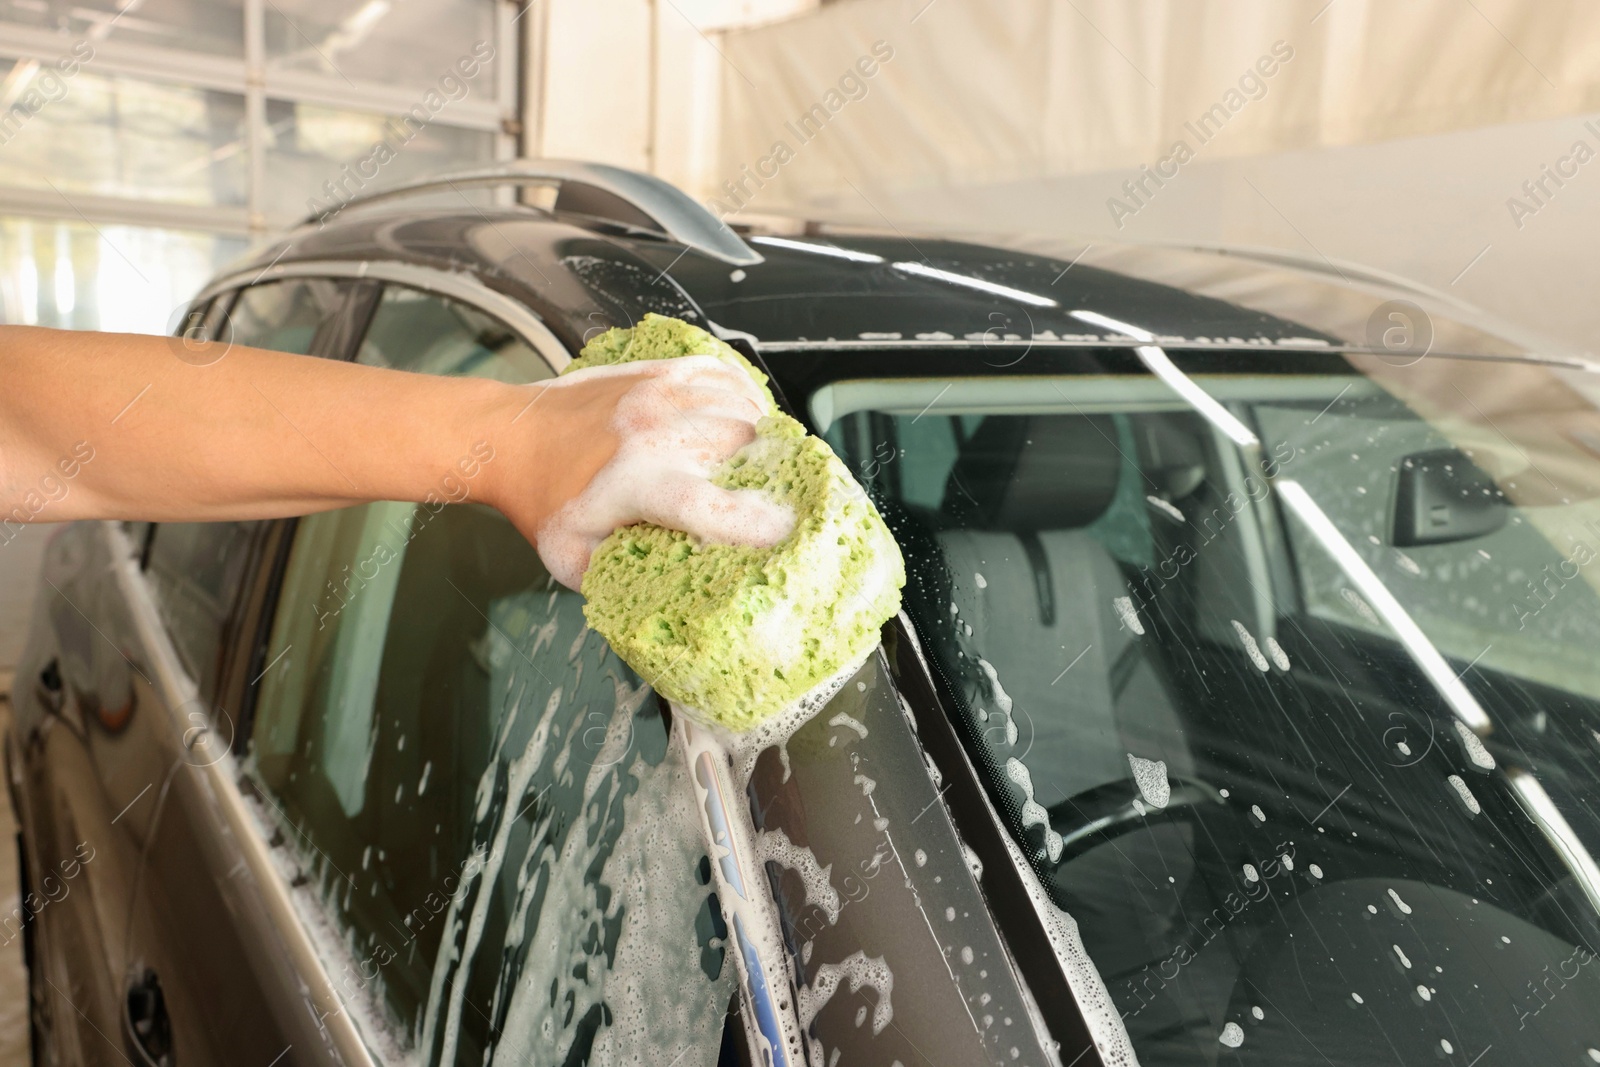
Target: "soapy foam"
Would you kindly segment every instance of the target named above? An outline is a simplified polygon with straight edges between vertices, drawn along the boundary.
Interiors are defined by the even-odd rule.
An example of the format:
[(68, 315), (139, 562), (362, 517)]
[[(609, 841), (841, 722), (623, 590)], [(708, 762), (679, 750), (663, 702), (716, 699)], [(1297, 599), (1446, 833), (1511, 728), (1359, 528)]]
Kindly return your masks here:
[(799, 990), (799, 1016), (802, 1029), (808, 1029), (818, 1013), (832, 998), (842, 979), (846, 981), (852, 994), (866, 985), (872, 986), (877, 991), (877, 1002), (873, 1010), (872, 1032), (876, 1037), (893, 1019), (892, 999), (893, 975), (883, 956), (867, 957), (864, 951), (858, 950), (840, 963), (819, 965), (809, 985)]
[(1482, 812), (1481, 805), (1464, 781), (1459, 775), (1451, 774), (1447, 780), (1466, 810), (1474, 816)]
[(1136, 635), (1144, 635), (1144, 628), (1130, 597), (1122, 596), (1113, 598), (1113, 607), (1126, 628)]
[[(651, 692), (621, 670), (598, 643), (588, 643), (606, 674), (589, 685), (610, 683), (611, 717), (592, 767), (570, 758), (596, 693), (580, 694), (574, 683), (555, 688), (543, 702), (531, 696), (521, 657), (489, 657), (505, 675), (505, 708), (478, 791), (479, 840), (489, 845), (462, 873), (461, 885), (451, 898), (429, 992), (413, 1043), (427, 1057), (440, 1044), (439, 1062), (455, 1062), (460, 1013), (456, 1008), (475, 954), (489, 951), (477, 914), (493, 902), (504, 902), (510, 912), (502, 943), (493, 947), (499, 959), (528, 961), (521, 971), (502, 965), (490, 1015), (506, 1017), (498, 1046), (488, 1050), (484, 1063), (560, 1062), (579, 1040), (593, 1040), (589, 1064), (643, 1063), (655, 1052), (714, 1043), (731, 990), (726, 967), (721, 981), (664, 981), (659, 977), (701, 952), (690, 916), (707, 891), (694, 884), (692, 871), (702, 846), (685, 772), (674, 760), (651, 765), (631, 751), (634, 718)], [(549, 644), (554, 623), (582, 621), (575, 596), (559, 607), (556, 597), (543, 605), (548, 624), (513, 622), (527, 614), (514, 601), (497, 604), (492, 634), (523, 630)], [(528, 794), (534, 770), (558, 792), (578, 785), (573, 814)], [(602, 928), (616, 930), (613, 949), (598, 948), (586, 932)], [(552, 993), (550, 961), (558, 961), (558, 992)], [(588, 631), (580, 629), (572, 648), (582, 651)], [(595, 1011), (606, 1018), (597, 1032), (591, 1029)], [(543, 707), (530, 724), (526, 710)]]
[(1233, 626), (1239, 637), (1248, 656), (1257, 669), (1263, 672), (1270, 672), (1271, 666), (1259, 647), (1255, 639), (1244, 625), (1239, 620), (1231, 620)]
[(1085, 1019), (1091, 1037), (1106, 1067), (1137, 1067), (1138, 1060), (1120, 1014), (1110, 996), (1098, 971), (1083, 946), (1076, 921), (1050, 899), (1030, 865), (1009, 835), (1001, 835), (1015, 867), (1023, 879), (1025, 889), (1044, 928), (1049, 942), (1063, 968), (1070, 989)]
[[(855, 661), (824, 681), (782, 711), (769, 717), (752, 729), (737, 735), (702, 725), (726, 745), (734, 759), (735, 786), (742, 789), (747, 785), (756, 760), (762, 750), (774, 745), (785, 744), (796, 732), (822, 710), (878, 649), (875, 645)], [(699, 723), (704, 713), (695, 714), (694, 709), (684, 708), (684, 712)]]
[(1037, 825), (1043, 827), (1044, 849), (1051, 862), (1059, 861), (1063, 848), (1063, 841), (1059, 834), (1051, 828), (1048, 813), (1034, 798), (1034, 789), (1028, 769), (1020, 760), (1013, 757), (1007, 760), (1005, 767), (1007, 777), (1022, 790), (1024, 797), (1021, 813), (1021, 821), (1024, 828)]
[(774, 862), (798, 874), (806, 890), (806, 901), (823, 907), (830, 925), (837, 923), (841, 907), (838, 891), (831, 884), (831, 864), (820, 867), (813, 850), (793, 844), (782, 827), (772, 830), (758, 832), (755, 842), (755, 855), (761, 862)]
[(1457, 720), (1454, 725), (1464, 751), (1471, 763), (1480, 770), (1487, 771), (1495, 769), (1496, 761), (1481, 740), (1466, 724)]
[(1128, 760), (1136, 783), (1144, 802), (1156, 808), (1165, 808), (1170, 800), (1170, 783), (1167, 776), (1167, 768), (1164, 761), (1154, 761), (1142, 758), (1129, 753)]

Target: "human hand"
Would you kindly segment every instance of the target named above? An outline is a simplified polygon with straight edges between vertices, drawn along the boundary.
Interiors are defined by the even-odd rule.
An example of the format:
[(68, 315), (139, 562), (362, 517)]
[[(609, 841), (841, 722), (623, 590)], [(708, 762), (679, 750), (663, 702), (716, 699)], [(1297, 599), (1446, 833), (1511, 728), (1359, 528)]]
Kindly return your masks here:
[(511, 422), (524, 447), (500, 450), (506, 461), (496, 463), (491, 499), (535, 545), (548, 570), (563, 584), (577, 590), (596, 546), (618, 527), (644, 522), (681, 530), (708, 541), (770, 546), (784, 539), (794, 527), (794, 512), (758, 490), (724, 490), (711, 484), (710, 477), (721, 463), (755, 438), (756, 421), (770, 412), (766, 396), (744, 371), (713, 356), (693, 356), (587, 369), (516, 390), (522, 409)]

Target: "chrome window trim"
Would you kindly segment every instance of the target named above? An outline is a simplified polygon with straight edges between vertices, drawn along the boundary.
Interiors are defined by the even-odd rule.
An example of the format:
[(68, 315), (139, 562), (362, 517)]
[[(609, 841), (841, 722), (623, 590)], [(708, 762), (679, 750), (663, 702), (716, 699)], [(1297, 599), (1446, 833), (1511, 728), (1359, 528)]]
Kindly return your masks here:
[[(1144, 342), (1124, 337), (1078, 340), (1057, 338), (1011, 339), (996, 336), (967, 339), (838, 339), (753, 342), (753, 347), (762, 355), (796, 352), (894, 351), (932, 351), (1001, 352), (1019, 359), (1031, 349), (1072, 350), (1138, 349)], [(1186, 340), (1161, 345), (1166, 352), (1194, 353), (1255, 353), (1361, 355), (1393, 358), (1393, 352), (1351, 345), (1287, 343), (1204, 343)], [(1530, 354), (1504, 355), (1442, 351), (1429, 351), (1428, 356), (1469, 361), (1532, 364), (1600, 374), (1600, 362), (1576, 358)]]
[(473, 274), (462, 271), (446, 271), (412, 264), (378, 260), (314, 260), (270, 265), (266, 269), (237, 271), (214, 280), (191, 301), (191, 306), (226, 290), (241, 289), (271, 281), (302, 278), (369, 279), (404, 285), (460, 301), (497, 318), (511, 328), (544, 359), (557, 374), (571, 362), (573, 356), (536, 313), (518, 301), (487, 286)]
[(682, 754), (722, 916), (736, 967), (747, 1050), (753, 1063), (765, 1060), (772, 1067), (799, 1067), (806, 1055), (806, 1043), (799, 1015), (799, 995), (794, 983), (795, 963), (786, 947), (776, 901), (764, 862), (755, 852), (757, 833), (748, 803), (748, 782), (740, 784), (732, 768), (734, 760), (720, 738), (696, 724), (678, 703), (672, 702), (672, 743)]

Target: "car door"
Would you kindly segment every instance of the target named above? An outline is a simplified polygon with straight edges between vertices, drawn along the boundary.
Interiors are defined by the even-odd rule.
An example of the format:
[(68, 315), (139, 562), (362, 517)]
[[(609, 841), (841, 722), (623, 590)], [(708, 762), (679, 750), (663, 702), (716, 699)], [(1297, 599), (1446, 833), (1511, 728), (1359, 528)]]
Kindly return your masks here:
[[(375, 503), (298, 520), (259, 660), (265, 664), (247, 724), (251, 781), (307, 926), (314, 927), (330, 986), (310, 993), (317, 1012), (354, 1018), (375, 1059), (383, 1063), (718, 1063), (733, 995), (732, 976), (685, 770), (668, 748), (668, 713), (647, 686), (585, 626), (579, 595), (554, 583), (531, 548), (504, 517), (474, 500), (475, 481), (495, 458), (493, 436), (468, 442), (423, 504)], [(395, 285), (385, 290), (357, 358), (367, 364), (525, 382), (551, 373), (533, 350), (500, 322), (459, 302)]]
[(42, 588), (28, 644), (13, 684), (14, 732), (9, 749), (23, 841), (23, 881), (18, 909), (6, 918), (8, 935), (19, 923), (27, 926), (35, 1056), (40, 1063), (114, 1064), (123, 1062), (118, 1023), (127, 911), (150, 824), (149, 786), (159, 778), (162, 759), (146, 738), (129, 729), (137, 707), (132, 679), (147, 671), (110, 577), (112, 561), (101, 523), (80, 523), (64, 529), (52, 538), (43, 561)]
[[(271, 995), (290, 971), (276, 945), (263, 942), (259, 925), (230, 921), (234, 913), (260, 914), (251, 899), (234, 834), (219, 812), (216, 783), (207, 772), (229, 752), (237, 712), (218, 697), (254, 563), (281, 535), (273, 522), (155, 524), (146, 532), (138, 566), (122, 573), (139, 647), (147, 676), (132, 679), (138, 713), (129, 730), (160, 757), (149, 760), (154, 785), (145, 799), (150, 826), (142, 873), (134, 894), (119, 999), (125, 1006), (119, 1026), (131, 1055), (152, 1063), (238, 1063), (241, 1046), (265, 1053), (263, 1065), (295, 1043), (302, 1024)], [(338, 355), (332, 339), (345, 312), (360, 301), (365, 287), (345, 281), (294, 279), (264, 283), (222, 298), (226, 310), (206, 320), (223, 360), (232, 344), (305, 354)]]

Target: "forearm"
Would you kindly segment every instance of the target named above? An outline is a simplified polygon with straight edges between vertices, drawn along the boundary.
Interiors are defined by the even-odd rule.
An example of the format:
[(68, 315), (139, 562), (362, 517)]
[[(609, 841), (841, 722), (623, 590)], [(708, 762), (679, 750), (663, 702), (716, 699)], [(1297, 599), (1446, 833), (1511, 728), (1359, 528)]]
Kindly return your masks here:
[(0, 518), (53, 522), (92, 517), (161, 520), (219, 520), (300, 514), (370, 500), (453, 499), (470, 490), (498, 431), (507, 433), (532, 391), (488, 381), (418, 375), (235, 346), (209, 366), (178, 360), (166, 339), (0, 326)]

